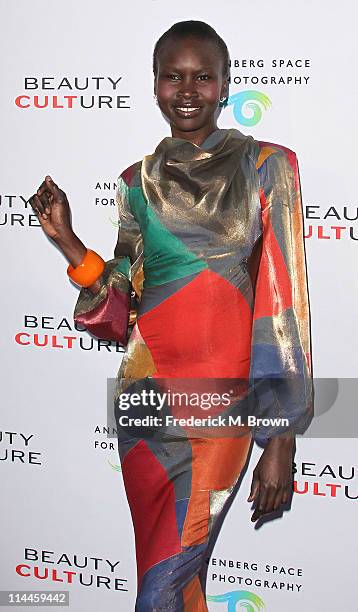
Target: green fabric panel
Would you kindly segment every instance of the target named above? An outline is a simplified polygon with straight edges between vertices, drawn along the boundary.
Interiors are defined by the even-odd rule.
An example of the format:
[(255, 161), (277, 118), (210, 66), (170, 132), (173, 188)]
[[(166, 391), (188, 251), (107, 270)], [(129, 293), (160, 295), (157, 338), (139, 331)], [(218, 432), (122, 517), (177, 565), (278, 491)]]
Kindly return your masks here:
[(144, 287), (156, 286), (203, 270), (208, 268), (207, 263), (191, 252), (186, 245), (163, 225), (145, 198), (141, 187), (129, 187), (129, 201), (131, 210), (141, 229), (144, 246), (143, 252), (144, 258)]
[(130, 259), (127, 255), (127, 257), (122, 257), (119, 261), (115, 268), (115, 270), (120, 272), (124, 274), (128, 279), (129, 277), (130, 265)]

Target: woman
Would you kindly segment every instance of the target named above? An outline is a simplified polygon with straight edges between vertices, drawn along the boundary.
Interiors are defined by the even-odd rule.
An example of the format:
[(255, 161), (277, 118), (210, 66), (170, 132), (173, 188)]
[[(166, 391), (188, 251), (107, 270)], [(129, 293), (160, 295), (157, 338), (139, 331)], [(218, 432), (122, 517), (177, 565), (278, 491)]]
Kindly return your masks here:
[[(216, 531), (236, 492), (240, 475), (248, 457), (252, 438), (265, 446), (254, 472), (248, 501), (255, 503), (253, 522), (289, 502), (292, 488), (292, 461), (296, 429), (307, 424), (312, 408), (312, 398), (308, 300), (299, 179), (296, 154), (282, 146), (260, 142), (235, 130), (217, 129), (218, 109), (228, 101), (229, 59), (226, 43), (204, 22), (188, 21), (173, 25), (156, 43), (153, 60), (155, 98), (172, 132), (162, 140), (153, 153), (126, 169), (118, 179), (117, 199), (120, 224), (113, 260), (105, 262), (79, 240), (72, 230), (67, 195), (48, 176), (30, 201), (46, 234), (51, 237), (69, 260), (68, 274), (81, 288), (73, 317), (98, 337), (117, 340), (127, 347), (118, 374), (116, 413), (121, 466), (135, 531), (138, 578), (137, 611), (207, 610), (204, 592), (206, 560)], [(247, 390), (254, 388), (254, 415), (289, 417), (289, 425), (275, 428), (266, 424), (248, 427), (193, 429), (185, 425), (167, 430), (157, 425), (136, 427), (121, 424), (121, 393), (151, 384), (157, 390), (176, 388), (202, 389), (201, 380), (212, 389), (228, 390), (229, 381), (240, 381), (238, 394), (229, 407), (241, 405), (250, 395)], [(126, 412), (135, 416), (159, 414), (142, 404)], [(166, 413), (183, 414), (177, 405), (166, 402)], [(214, 414), (225, 413), (222, 403)]]

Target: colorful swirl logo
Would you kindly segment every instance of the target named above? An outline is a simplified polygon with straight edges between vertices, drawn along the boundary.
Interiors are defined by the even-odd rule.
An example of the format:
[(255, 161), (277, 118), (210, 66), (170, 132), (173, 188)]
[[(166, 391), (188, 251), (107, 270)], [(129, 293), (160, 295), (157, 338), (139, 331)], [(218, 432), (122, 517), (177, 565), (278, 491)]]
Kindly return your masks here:
[(240, 608), (245, 608), (249, 612), (260, 612), (261, 610), (265, 610), (265, 605), (262, 599), (254, 593), (247, 591), (237, 590), (239, 591), (232, 591), (217, 595), (206, 595), (207, 601), (212, 601), (224, 603), (227, 603), (227, 612), (236, 612)]
[[(267, 110), (271, 104), (271, 101), (267, 95), (259, 91), (253, 90), (247, 90), (229, 96), (226, 106), (233, 105), (233, 113), (236, 121), (245, 126), (254, 126), (262, 119), (262, 109)], [(251, 112), (249, 117), (244, 116), (243, 111), (247, 109)]]

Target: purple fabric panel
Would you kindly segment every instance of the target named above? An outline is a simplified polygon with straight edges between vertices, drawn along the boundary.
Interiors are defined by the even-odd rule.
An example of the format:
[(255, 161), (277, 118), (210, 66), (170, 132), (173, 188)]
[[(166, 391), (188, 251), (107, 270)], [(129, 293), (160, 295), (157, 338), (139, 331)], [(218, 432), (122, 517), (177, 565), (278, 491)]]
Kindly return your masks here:
[(107, 292), (107, 296), (100, 304), (90, 311), (79, 315), (75, 316), (75, 321), (80, 324), (85, 326), (90, 333), (97, 337), (102, 339), (118, 341), (125, 346), (127, 343), (127, 333), (130, 304), (129, 294), (123, 292), (113, 287), (109, 286)]

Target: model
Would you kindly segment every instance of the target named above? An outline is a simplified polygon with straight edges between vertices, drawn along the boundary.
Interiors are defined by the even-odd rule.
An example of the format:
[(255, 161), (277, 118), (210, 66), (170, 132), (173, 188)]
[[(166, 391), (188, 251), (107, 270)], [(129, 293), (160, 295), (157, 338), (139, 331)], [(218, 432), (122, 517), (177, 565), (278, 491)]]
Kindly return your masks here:
[[(173, 25), (156, 43), (153, 56), (154, 94), (159, 108), (170, 125), (171, 135), (163, 138), (153, 153), (126, 169), (118, 178), (117, 199), (120, 225), (113, 260), (107, 261), (83, 244), (72, 230), (67, 195), (48, 176), (30, 200), (43, 228), (69, 260), (68, 274), (81, 288), (74, 312), (74, 319), (100, 338), (117, 340), (127, 347), (117, 376), (116, 409), (118, 444), (125, 487), (134, 525), (138, 577), (136, 612), (208, 611), (205, 597), (206, 561), (222, 520), (236, 493), (239, 478), (248, 456), (253, 438), (265, 447), (253, 474), (249, 503), (254, 502), (253, 522), (288, 503), (292, 493), (292, 461), (296, 430), (305, 426), (312, 412), (312, 384), (308, 297), (300, 188), (296, 154), (284, 146), (258, 141), (234, 129), (217, 128), (218, 109), (226, 104), (229, 88), (229, 54), (225, 43), (209, 25), (198, 21), (186, 21)], [(235, 425), (195, 427), (185, 419), (174, 425), (154, 417), (203, 416), (202, 409), (169, 403), (169, 390), (209, 389), (228, 393), (230, 381), (239, 390), (229, 408), (212, 404), (204, 416), (226, 415), (248, 397), (247, 390), (254, 388), (254, 416), (282, 417), (282, 426), (259, 420), (254, 427)], [(123, 410), (121, 396), (150, 388), (167, 392), (164, 411), (140, 402)]]

